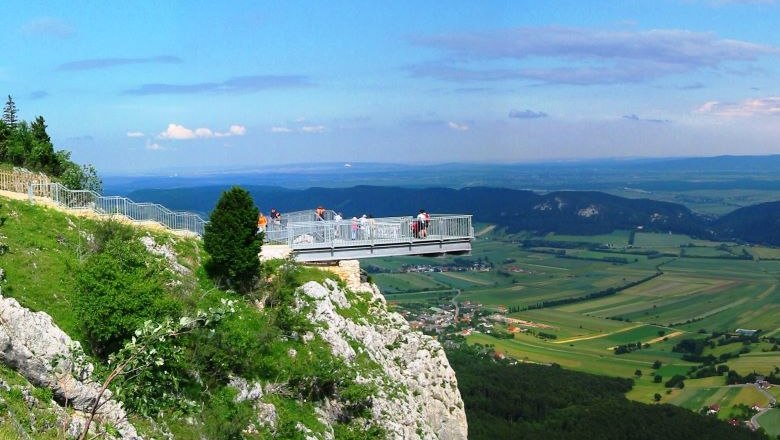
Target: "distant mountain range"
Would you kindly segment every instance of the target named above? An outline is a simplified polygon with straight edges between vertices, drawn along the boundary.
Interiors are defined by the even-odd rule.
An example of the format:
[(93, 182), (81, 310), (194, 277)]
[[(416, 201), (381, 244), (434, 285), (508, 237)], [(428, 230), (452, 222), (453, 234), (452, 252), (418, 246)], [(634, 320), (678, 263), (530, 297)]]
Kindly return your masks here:
[[(476, 221), (500, 224), (511, 232), (526, 230), (542, 234), (550, 232), (585, 235), (607, 233), (617, 229), (633, 229), (640, 227), (646, 231), (682, 233), (701, 238), (713, 238), (774, 245), (780, 245), (780, 201), (741, 208), (716, 220), (697, 214), (681, 204), (644, 199), (629, 199), (594, 191), (562, 191), (540, 194), (530, 191), (483, 187), (457, 189), (445, 188), (409, 188), (378, 186), (358, 186), (347, 188), (312, 188), (301, 190), (262, 186), (246, 186), (263, 212), (276, 208), (283, 212), (311, 209), (319, 205), (341, 212), (346, 217), (370, 214), (376, 217), (406, 215), (414, 215), (422, 208), (434, 213), (457, 213), (472, 214)], [(138, 190), (127, 195), (134, 200), (160, 203), (172, 209), (195, 211), (207, 215), (227, 186), (211, 186), (207, 187), (161, 190)]]
[(535, 163), (493, 164), (458, 163), (421, 165), (417, 164), (342, 163), (277, 165), (251, 169), (180, 171), (138, 176), (103, 176), (106, 194), (125, 194), (141, 188), (165, 189), (239, 184), (243, 186), (281, 186), (286, 188), (301, 189), (312, 187), (348, 187), (367, 185), (419, 188), (432, 187), (462, 188), (484, 186), (545, 191), (574, 190), (614, 191), (626, 188), (649, 191), (676, 191), (718, 189), (780, 190), (780, 155), (764, 156), (727, 156), (688, 158), (650, 158), (581, 160)]

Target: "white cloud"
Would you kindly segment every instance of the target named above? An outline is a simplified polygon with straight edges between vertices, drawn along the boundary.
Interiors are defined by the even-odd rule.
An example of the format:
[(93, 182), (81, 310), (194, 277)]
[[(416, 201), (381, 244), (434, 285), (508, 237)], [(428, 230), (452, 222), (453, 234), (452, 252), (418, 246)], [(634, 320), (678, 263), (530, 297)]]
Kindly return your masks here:
[(301, 127), (301, 131), (307, 133), (322, 133), (326, 131), (326, 127), (322, 125), (314, 125), (312, 126), (305, 126)]
[(465, 131), (469, 130), (469, 126), (464, 124), (459, 124), (455, 122), (451, 121), (448, 122), (448, 127), (453, 130), (460, 131)]
[(727, 117), (744, 117), (767, 116), (780, 116), (780, 97), (771, 97), (751, 99), (745, 100), (737, 103), (729, 102), (710, 101), (703, 104), (696, 110), (696, 113), (703, 114), (709, 114)]
[(293, 131), (289, 128), (281, 126), (275, 126), (270, 128), (270, 132), (275, 133), (289, 133)]
[(127, 137), (136, 138), (143, 137), (144, 135), (144, 133), (139, 131), (129, 131), (126, 133)]
[(231, 125), (229, 129), (229, 133), (232, 135), (237, 136), (242, 136), (246, 134), (246, 127), (241, 125)]
[(207, 128), (196, 128), (194, 132), (195, 136), (201, 138), (209, 138), (214, 136), (214, 132), (213, 131)]
[(246, 127), (241, 125), (234, 124), (230, 126), (229, 130), (225, 132), (220, 132), (204, 127), (200, 127), (193, 130), (179, 124), (171, 123), (164, 132), (161, 132), (157, 138), (166, 139), (185, 140), (199, 138), (203, 139), (207, 138), (241, 136), (246, 135)]
[(187, 128), (181, 125), (170, 123), (165, 131), (161, 133), (158, 137), (165, 139), (174, 139), (178, 140), (191, 139), (195, 138), (196, 136), (193, 130)]
[(150, 140), (147, 140), (146, 144), (146, 148), (153, 151), (162, 150), (163, 148), (161, 145), (155, 142), (151, 142)]

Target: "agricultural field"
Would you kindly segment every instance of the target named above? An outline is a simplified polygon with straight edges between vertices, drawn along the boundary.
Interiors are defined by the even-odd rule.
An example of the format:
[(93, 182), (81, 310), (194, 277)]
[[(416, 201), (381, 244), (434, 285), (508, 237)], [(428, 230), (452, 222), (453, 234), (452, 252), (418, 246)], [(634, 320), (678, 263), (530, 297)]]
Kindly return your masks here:
[(761, 407), (767, 407), (769, 404), (769, 398), (753, 386), (748, 385), (704, 387), (701, 388), (687, 384), (685, 389), (681, 390), (669, 402), (698, 412), (703, 407), (718, 404), (722, 409), (717, 416), (722, 419), (729, 419), (734, 416), (733, 411), (733, 407), (740, 404), (750, 406), (757, 404)]
[[(493, 331), (507, 336), (496, 337), (481, 327), (466, 337), (467, 343), (493, 346), (496, 351), (523, 362), (554, 364), (580, 371), (635, 379), (635, 386), (627, 397), (649, 403), (660, 393), (661, 401), (696, 410), (717, 401), (726, 409), (721, 416), (726, 417), (736, 403), (756, 404), (764, 396), (751, 387), (727, 387), (724, 375), (685, 380), (685, 389), (667, 388), (663, 384), (674, 375), (686, 375), (699, 364), (683, 360), (673, 349), (682, 339), (701, 339), (713, 332), (732, 332), (739, 328), (761, 330), (761, 335), (780, 337), (780, 260), (780, 250), (690, 239), (686, 235), (636, 232), (630, 245), (631, 232), (623, 231), (593, 237), (546, 235), (538, 239), (579, 243), (583, 247), (565, 248), (565, 257), (559, 256), (561, 248), (522, 248), (519, 236), (509, 236), (497, 229), (481, 228), (486, 232), (473, 242), (472, 256), (459, 257), (489, 265), (489, 271), (402, 273), (398, 268), (412, 264), (446, 266), (452, 258), (409, 258), (377, 259), (364, 261), (387, 272), (372, 275), (389, 300), (403, 307), (419, 301), (430, 305), (437, 301), (450, 302), (457, 292), (457, 302), (467, 301), (508, 311), (505, 316), (516, 321), (491, 324)], [(743, 376), (750, 373), (769, 374), (780, 366), (780, 351), (773, 351), (770, 342), (751, 344), (747, 354), (740, 343), (707, 348), (702, 355), (733, 355), (721, 364)], [(616, 355), (615, 347), (633, 344), (642, 348)], [(746, 252), (754, 259), (735, 259)], [(653, 381), (655, 375), (661, 376), (663, 383)], [(606, 250), (592, 245), (610, 245)], [(771, 425), (774, 416), (765, 416)], [(618, 264), (614, 258), (626, 259)]]
[(758, 418), (758, 421), (760, 425), (771, 437), (780, 435), (780, 409), (775, 408), (770, 410)]

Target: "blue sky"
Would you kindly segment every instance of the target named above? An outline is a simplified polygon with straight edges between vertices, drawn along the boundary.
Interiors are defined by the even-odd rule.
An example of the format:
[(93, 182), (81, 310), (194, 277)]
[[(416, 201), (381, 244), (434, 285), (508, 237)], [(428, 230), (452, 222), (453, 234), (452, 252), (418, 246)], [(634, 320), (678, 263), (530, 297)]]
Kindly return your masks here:
[(44, 115), (56, 147), (72, 150), (75, 161), (93, 163), (104, 173), (164, 172), (187, 169), (229, 169), (302, 162), (392, 162), (396, 163), (511, 162), (607, 157), (707, 156), (725, 154), (780, 154), (780, 4), (772, 0), (532, 1), (476, 2), (344, 2), (168, 1), (164, 2), (4, 1), (0, 50), (0, 95), (13, 95), (23, 119)]

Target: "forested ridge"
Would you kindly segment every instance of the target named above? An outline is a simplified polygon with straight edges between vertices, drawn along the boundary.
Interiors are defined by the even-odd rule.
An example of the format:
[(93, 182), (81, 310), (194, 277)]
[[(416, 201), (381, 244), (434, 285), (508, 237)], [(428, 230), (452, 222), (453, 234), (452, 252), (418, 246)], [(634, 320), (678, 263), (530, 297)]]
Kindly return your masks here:
[[(261, 186), (247, 186), (248, 190), (262, 210), (268, 211), (272, 206), (284, 212), (308, 209), (318, 205), (342, 212), (348, 216), (366, 214), (380, 216), (412, 215), (422, 208), (435, 213), (464, 213), (473, 214), (475, 221), (497, 224), (506, 228), (508, 232), (527, 231), (543, 234), (552, 232), (561, 234), (584, 235), (608, 233), (617, 229), (633, 230), (641, 226), (644, 231), (681, 233), (705, 239), (736, 240), (759, 244), (780, 245), (780, 202), (767, 203), (739, 209), (718, 219), (714, 219), (697, 214), (681, 204), (645, 199), (629, 199), (595, 191), (560, 191), (542, 194), (531, 191), (484, 187), (473, 187), (460, 189), (444, 188), (411, 188), (368, 186), (359, 186), (347, 188), (312, 188), (300, 190)], [(131, 199), (157, 202), (174, 209), (189, 210), (207, 213), (225, 188), (220, 186), (157, 190), (137, 190), (128, 195)]]

